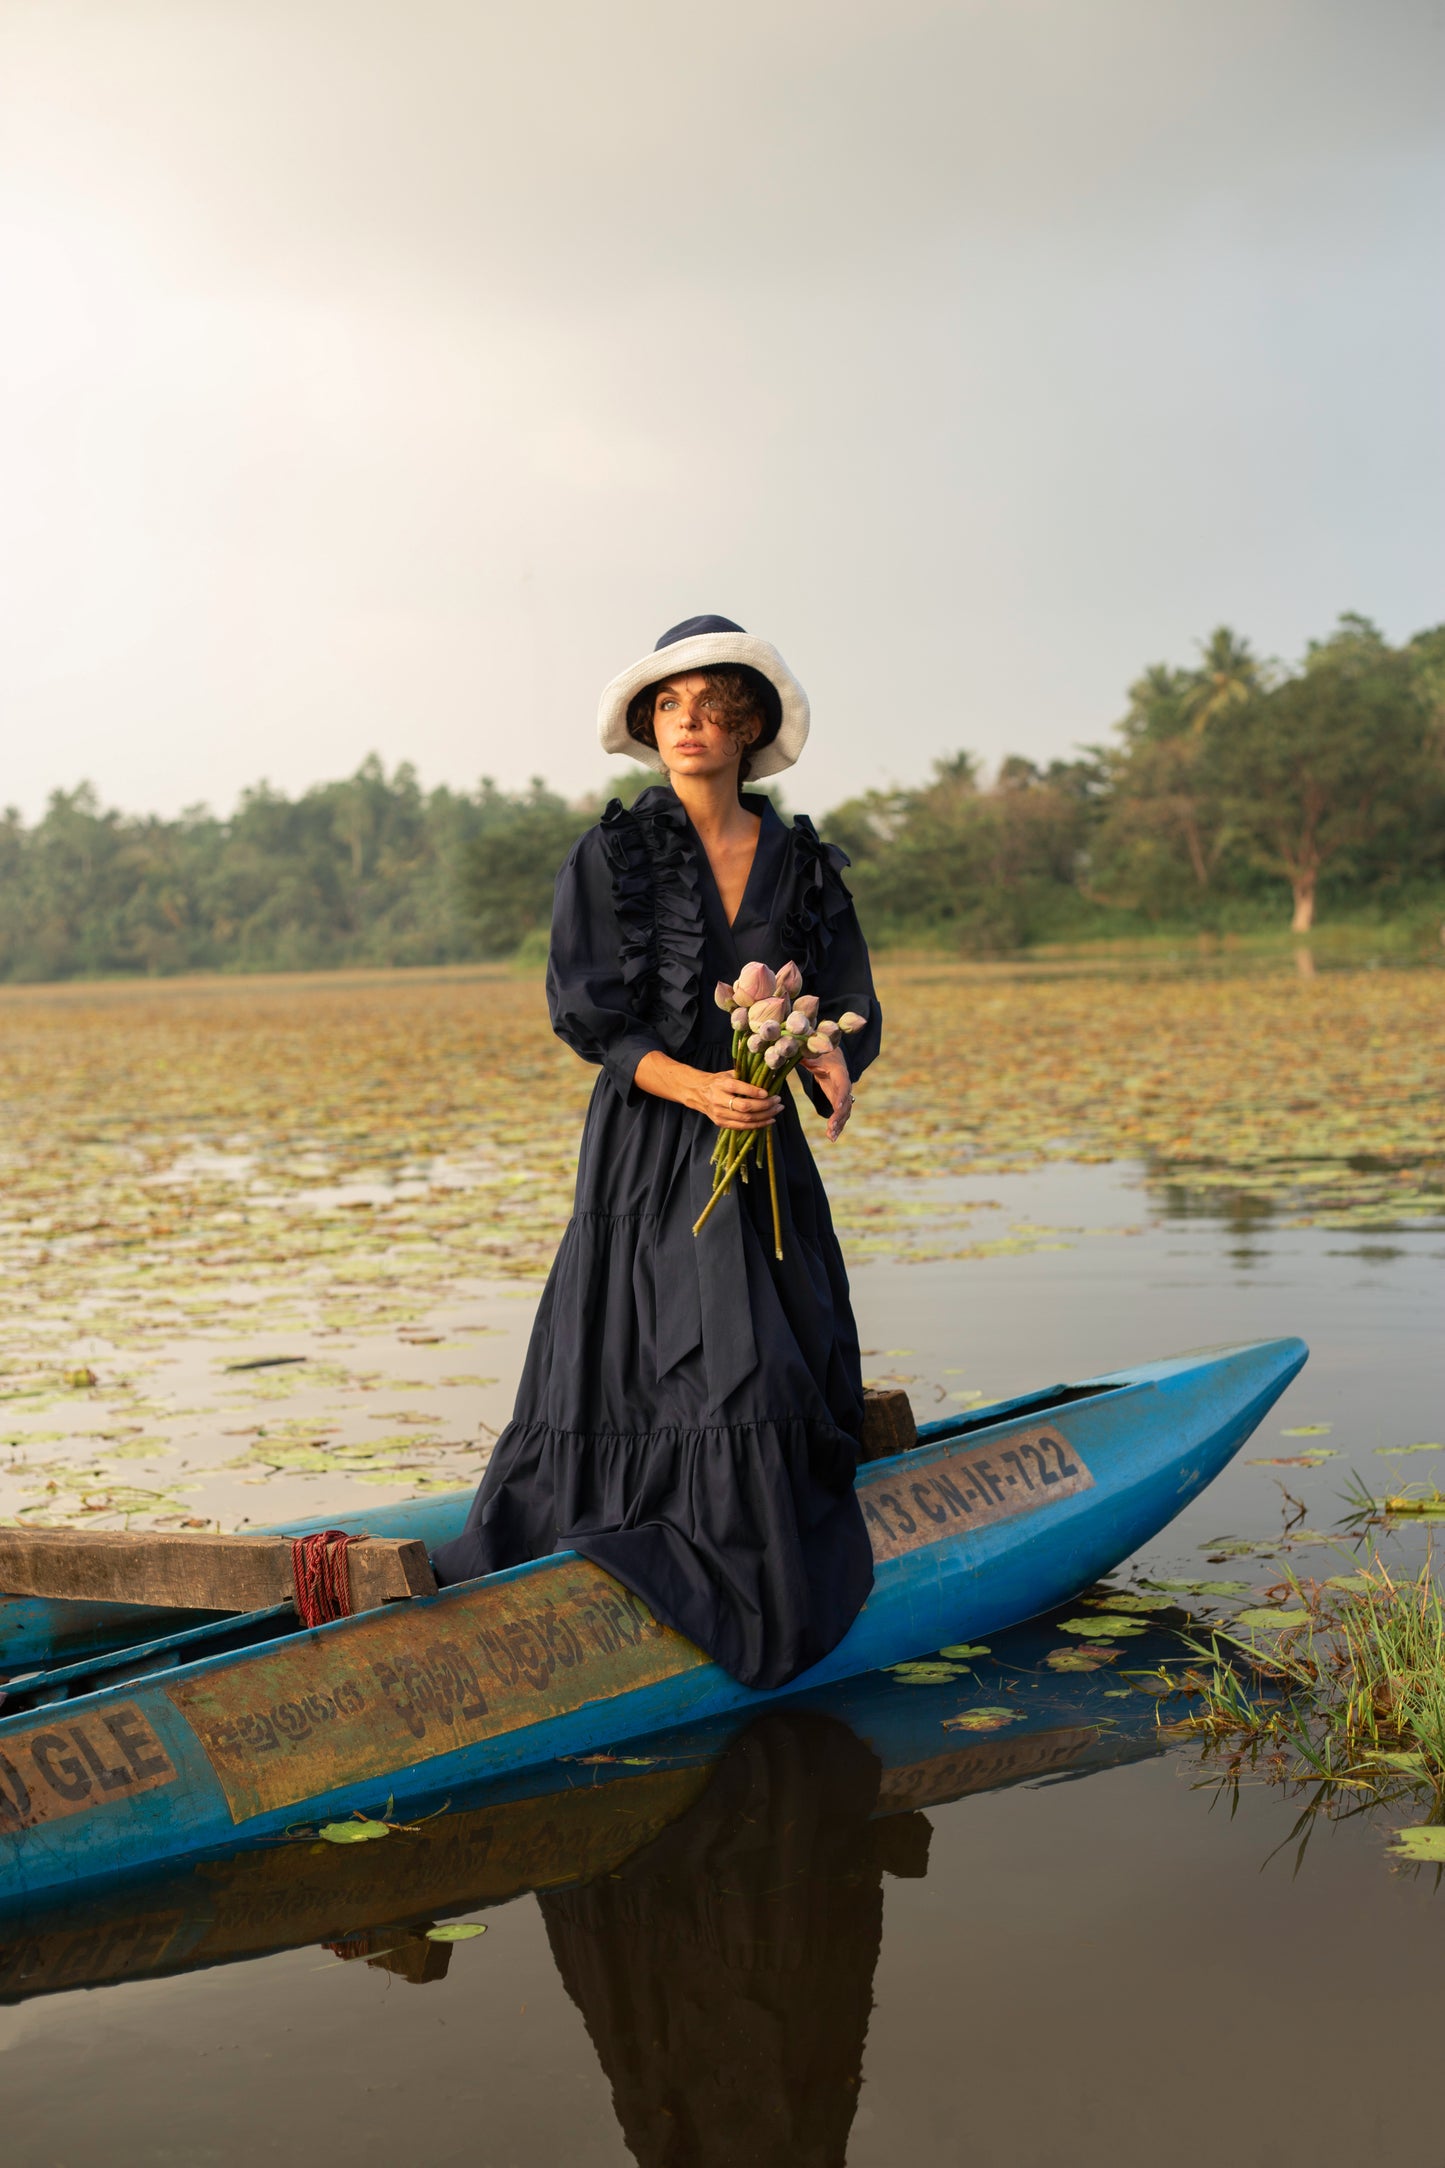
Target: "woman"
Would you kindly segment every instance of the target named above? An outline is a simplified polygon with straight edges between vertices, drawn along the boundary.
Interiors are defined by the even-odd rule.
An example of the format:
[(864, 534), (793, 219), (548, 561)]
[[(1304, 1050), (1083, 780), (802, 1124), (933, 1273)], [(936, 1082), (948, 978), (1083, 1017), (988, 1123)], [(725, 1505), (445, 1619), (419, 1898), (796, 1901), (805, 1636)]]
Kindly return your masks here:
[[(806, 1087), (835, 1141), (852, 1112), (852, 1080), (878, 1051), (881, 1023), (865, 946), (839, 869), (848, 862), (799, 817), (788, 828), (764, 797), (742, 795), (743, 780), (789, 768), (808, 734), (808, 701), (775, 649), (720, 616), (681, 623), (604, 691), (598, 723), (604, 748), (648, 761), (667, 776), (627, 810), (616, 800), (574, 849), (558, 877), (547, 982), (553, 1027), (579, 1055), (602, 1066), (582, 1137), (574, 1210), (540, 1304), (512, 1421), (499, 1440), (462, 1534), (433, 1560), (445, 1585), (570, 1547), (606, 1569), (746, 1685), (775, 1688), (820, 1659), (839, 1641), (872, 1587), (871, 1550), (853, 1488), (863, 1404), (858, 1345), (841, 1253), (789, 1085), (774, 1093), (733, 1076), (731, 1028), (712, 991), (748, 963), (795, 960), (828, 1017), (852, 1009), (866, 1020), (841, 1051), (810, 1060)], [(784, 1256), (776, 1260), (767, 1181), (734, 1184), (695, 1239), (691, 1230), (710, 1194), (716, 1130), (774, 1127)]]

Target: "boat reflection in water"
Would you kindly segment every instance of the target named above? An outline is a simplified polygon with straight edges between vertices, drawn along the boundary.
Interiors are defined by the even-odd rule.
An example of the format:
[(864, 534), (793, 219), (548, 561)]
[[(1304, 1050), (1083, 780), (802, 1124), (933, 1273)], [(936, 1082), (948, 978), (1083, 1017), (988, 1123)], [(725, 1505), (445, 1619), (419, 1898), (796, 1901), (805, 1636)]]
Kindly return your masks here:
[(1085, 1774), (1162, 1750), (1154, 1702), (1142, 1693), (1120, 1698), (1111, 1672), (1062, 1678), (1039, 1665), (1056, 1636), (1043, 1627), (998, 1636), (1018, 1714), (1006, 1728), (978, 1734), (949, 1728), (949, 1721), (984, 1698), (973, 1681), (910, 1688), (876, 1674), (772, 1708), (761, 1717), (661, 1736), (491, 1786), (407, 1835), (351, 1847), (299, 1840), (238, 1852), (71, 1904), (0, 1915), (0, 2000), (182, 1972), (313, 1943), (419, 1984), (444, 1980), (453, 1948), (426, 1933), (440, 1919), (537, 1893), (555, 1962), (606, 2071), (624, 2138), (641, 2168), (822, 2168), (843, 2162), (856, 2103), (882, 1925), (883, 1876), (926, 1873), (930, 1825), (921, 1809), (1020, 1782)]

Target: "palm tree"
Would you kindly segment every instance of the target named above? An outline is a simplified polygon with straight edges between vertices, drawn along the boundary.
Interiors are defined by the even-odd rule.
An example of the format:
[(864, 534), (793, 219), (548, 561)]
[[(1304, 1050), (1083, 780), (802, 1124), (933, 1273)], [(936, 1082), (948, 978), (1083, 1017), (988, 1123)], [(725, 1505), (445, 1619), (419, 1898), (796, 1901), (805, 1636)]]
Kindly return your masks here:
[(1269, 674), (1246, 642), (1226, 626), (1219, 626), (1201, 646), (1202, 665), (1190, 674), (1192, 680), (1185, 702), (1191, 736), (1201, 738), (1214, 718), (1265, 690)]

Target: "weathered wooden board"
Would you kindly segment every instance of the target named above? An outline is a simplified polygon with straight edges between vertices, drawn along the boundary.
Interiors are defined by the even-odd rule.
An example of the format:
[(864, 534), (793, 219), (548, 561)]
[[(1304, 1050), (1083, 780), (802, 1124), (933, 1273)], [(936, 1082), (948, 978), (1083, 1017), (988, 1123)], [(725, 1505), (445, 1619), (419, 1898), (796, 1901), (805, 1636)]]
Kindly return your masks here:
[(911, 1450), (918, 1444), (917, 1427), (908, 1394), (900, 1389), (868, 1389), (864, 1396), (864, 1412), (859, 1454), (860, 1462), (880, 1460)]
[[(288, 1539), (269, 1535), (223, 1535), (188, 1531), (132, 1532), (0, 1527), (0, 1589), (5, 1595), (91, 1602), (119, 1602), (198, 1611), (250, 1612), (293, 1601), (292, 1546)], [(415, 1539), (368, 1538), (347, 1548), (352, 1607), (360, 1612), (388, 1602), (436, 1592), (424, 1545)]]

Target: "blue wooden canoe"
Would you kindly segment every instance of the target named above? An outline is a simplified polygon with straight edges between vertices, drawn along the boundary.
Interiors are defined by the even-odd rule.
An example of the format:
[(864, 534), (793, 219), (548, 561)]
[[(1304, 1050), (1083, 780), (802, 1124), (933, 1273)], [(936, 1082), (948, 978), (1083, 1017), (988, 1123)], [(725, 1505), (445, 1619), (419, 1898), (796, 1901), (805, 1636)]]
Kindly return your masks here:
[[(393, 1794), (400, 1812), (486, 1779), (672, 1727), (761, 1708), (779, 1699), (743, 1688), (615, 1581), (572, 1552), (308, 1631), (275, 1612), (190, 1628), (7, 1682), (22, 1707), (0, 1719), (0, 1895), (35, 1894), (278, 1833)], [(1198, 1353), (1051, 1389), (925, 1427), (915, 1450), (859, 1468), (858, 1493), (873, 1539), (877, 1582), (864, 1611), (831, 1656), (786, 1690), (789, 1697), (1033, 1617), (1068, 1599), (1127, 1557), (1182, 1510), (1233, 1456), (1308, 1357), (1303, 1342), (1291, 1338)], [(354, 1521), (379, 1533), (418, 1533), (434, 1545), (459, 1526), (467, 1501), (462, 1494)]]
[[(529, 1891), (556, 1892), (616, 1872), (700, 1801), (723, 1754), (757, 1717), (742, 1709), (706, 1724), (623, 1743), (599, 1763), (555, 1762), (457, 1794), (446, 1810), (397, 1842), (341, 1848), (304, 1841), (238, 1846), (99, 1889), (86, 1884), (0, 1902), (0, 2003), (119, 1981), (197, 1970), (318, 1943), (423, 1981), (445, 1969), (446, 1946), (425, 1942), (435, 1921), (506, 1904)], [(769, 1716), (800, 1720), (805, 1754), (819, 1716), (848, 1729), (876, 1759), (879, 1785), (867, 1819), (884, 1825), (874, 1851), (895, 1872), (920, 1872), (922, 1831), (898, 1829), (897, 1817), (1015, 1785), (1077, 1778), (1162, 1753), (1170, 1738), (1144, 1694), (1118, 1698), (1116, 1672), (1062, 1677), (1041, 1662), (1058, 1638), (1047, 1626), (1024, 1626), (995, 1643), (1013, 1698), (1010, 1722), (986, 1734), (952, 1728), (960, 1707), (997, 1700), (1000, 1687), (985, 1680), (903, 1687), (893, 1675), (877, 1673), (769, 1700)], [(799, 1763), (790, 1760), (786, 1797), (757, 1800), (760, 1839), (798, 1809)], [(1130, 1645), (1141, 1669), (1178, 1647), (1162, 1635)]]

